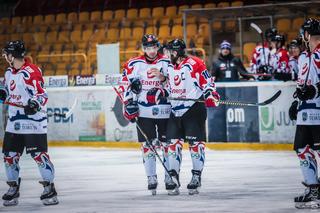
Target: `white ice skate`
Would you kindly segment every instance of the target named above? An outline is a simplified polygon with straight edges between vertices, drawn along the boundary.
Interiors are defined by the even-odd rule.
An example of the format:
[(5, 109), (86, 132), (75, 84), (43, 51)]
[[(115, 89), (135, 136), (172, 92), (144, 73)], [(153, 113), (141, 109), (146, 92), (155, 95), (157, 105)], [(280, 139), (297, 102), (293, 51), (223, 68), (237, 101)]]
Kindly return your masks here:
[(154, 176), (148, 176), (148, 190), (150, 190), (152, 194), (152, 195), (156, 195), (156, 191), (158, 183), (157, 181), (157, 177), (156, 175)]
[(6, 206), (14, 206), (18, 205), (18, 199), (20, 195), (19, 191), (21, 179), (20, 177), (18, 180), (18, 184), (16, 181), (8, 181), (7, 183), (10, 187), (7, 192), (7, 193), (4, 194), (2, 198), (4, 200), (3, 205)]
[(54, 183), (51, 183), (47, 181), (39, 181), (39, 183), (43, 185), (44, 189), (43, 193), (42, 193), (40, 198), (44, 205), (55, 205), (59, 203), (58, 199), (57, 198), (57, 193), (54, 186)]

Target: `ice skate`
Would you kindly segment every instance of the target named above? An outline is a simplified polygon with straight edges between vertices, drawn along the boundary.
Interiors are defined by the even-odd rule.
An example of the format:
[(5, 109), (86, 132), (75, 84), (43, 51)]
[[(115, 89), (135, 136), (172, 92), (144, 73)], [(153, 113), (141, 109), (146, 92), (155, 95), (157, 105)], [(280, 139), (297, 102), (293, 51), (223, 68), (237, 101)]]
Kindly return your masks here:
[(21, 179), (20, 177), (18, 180), (18, 184), (16, 181), (8, 181), (7, 183), (10, 187), (7, 193), (4, 194), (2, 198), (4, 200), (3, 205), (6, 206), (14, 206), (18, 205), (18, 199), (20, 195), (19, 191)]
[(190, 182), (187, 186), (188, 192), (189, 190), (189, 195), (199, 194), (199, 190), (201, 186), (201, 171), (193, 170), (192, 171), (192, 178)]
[(47, 181), (39, 181), (39, 183), (43, 185), (44, 189), (43, 193), (41, 194), (40, 199), (43, 203), (45, 205), (55, 205), (59, 203), (59, 202), (57, 198), (57, 193), (54, 186), (54, 183), (51, 183)]
[(296, 208), (301, 209), (316, 209), (320, 208), (320, 192), (319, 194), (320, 188), (320, 184), (306, 185), (308, 184), (302, 183), (307, 187), (304, 194), (300, 196), (294, 198), (295, 206)]
[(157, 177), (156, 175), (154, 176), (148, 176), (148, 190), (150, 190), (152, 194), (152, 195), (156, 195), (156, 191), (158, 183), (157, 181)]
[(168, 191), (168, 195), (178, 195), (180, 194), (179, 187), (180, 187), (179, 176), (176, 172), (175, 170), (171, 170), (170, 172), (169, 170), (169, 173), (171, 177), (165, 185), (166, 185), (166, 190)]

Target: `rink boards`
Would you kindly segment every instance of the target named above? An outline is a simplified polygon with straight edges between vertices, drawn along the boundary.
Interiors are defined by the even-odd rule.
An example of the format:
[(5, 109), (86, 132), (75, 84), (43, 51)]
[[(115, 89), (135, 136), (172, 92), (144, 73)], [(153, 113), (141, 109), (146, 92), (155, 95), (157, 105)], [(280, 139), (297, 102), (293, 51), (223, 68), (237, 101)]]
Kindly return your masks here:
[[(251, 82), (229, 83), (216, 83), (222, 99), (247, 102), (261, 102), (271, 97), (277, 90), (281, 89), (283, 94), (273, 103), (267, 106), (259, 107), (242, 107), (221, 105), (217, 108), (208, 110), (207, 131), (208, 129), (208, 141), (213, 142), (286, 143), (292, 143), (295, 129), (295, 123), (289, 120), (288, 111), (289, 107), (293, 99), (292, 97), (295, 87), (294, 82)], [(49, 95), (48, 112), (65, 112), (70, 108), (76, 98), (78, 101), (72, 116), (67, 119), (55, 116), (48, 117), (48, 137), (50, 141), (79, 141), (126, 142), (137, 141), (137, 137), (135, 125), (126, 121), (122, 115), (122, 106), (111, 86), (76, 86), (72, 87), (50, 88), (47, 89)], [(3, 136), (3, 122), (1, 122), (1, 133)]]

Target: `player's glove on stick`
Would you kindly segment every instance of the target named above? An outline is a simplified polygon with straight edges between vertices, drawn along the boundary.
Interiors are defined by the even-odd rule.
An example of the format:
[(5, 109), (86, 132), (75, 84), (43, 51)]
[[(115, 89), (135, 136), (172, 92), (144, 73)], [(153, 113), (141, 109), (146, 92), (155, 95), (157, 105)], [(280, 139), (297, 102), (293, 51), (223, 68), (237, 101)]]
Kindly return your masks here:
[(6, 102), (5, 101), (8, 95), (5, 89), (0, 89), (0, 99), (2, 102)]
[(29, 99), (27, 104), (24, 108), (24, 113), (27, 115), (33, 115), (37, 113), (39, 110), (40, 112), (40, 107), (39, 103), (35, 100), (33, 99)]
[(124, 109), (124, 117), (131, 122), (135, 122), (135, 120), (139, 115), (139, 109), (137, 101), (134, 101), (131, 99), (125, 104)]
[(312, 99), (316, 97), (316, 95), (318, 96), (320, 95), (317, 95), (318, 91), (318, 84), (316, 88), (314, 85), (307, 85), (303, 87), (299, 87), (297, 88), (295, 93), (294, 96), (296, 96), (299, 100), (304, 101)]
[(216, 90), (215, 85), (213, 84), (211, 84), (205, 88), (203, 94), (203, 95), (205, 99), (205, 103), (206, 107), (217, 107), (219, 104), (220, 96)]
[(131, 91), (135, 94), (140, 94), (141, 90), (142, 90), (142, 86), (141, 81), (137, 78), (136, 78), (132, 80), (131, 85)]
[(168, 95), (164, 89), (158, 88), (151, 88), (147, 93), (146, 100), (147, 98), (148, 103), (155, 104), (159, 104), (160, 100), (166, 97), (168, 97)]
[(297, 120), (298, 106), (298, 101), (296, 100), (294, 101), (293, 101), (289, 109), (289, 118), (292, 120)]

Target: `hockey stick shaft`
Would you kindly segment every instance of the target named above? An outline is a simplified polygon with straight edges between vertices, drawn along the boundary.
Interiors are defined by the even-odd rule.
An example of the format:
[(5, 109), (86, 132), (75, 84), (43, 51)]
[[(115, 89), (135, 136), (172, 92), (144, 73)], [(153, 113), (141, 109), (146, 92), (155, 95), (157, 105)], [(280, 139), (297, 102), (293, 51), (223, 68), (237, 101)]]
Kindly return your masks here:
[[(147, 144), (151, 150), (156, 156), (164, 168), (167, 173), (171, 178), (174, 182), (174, 179), (170, 174), (168, 169), (164, 163), (164, 162), (161, 158), (157, 151), (156, 150), (153, 146), (145, 132), (144, 132), (138, 123), (138, 120), (139, 119), (135, 118), (135, 122), (138, 129), (145, 139)], [(122, 103), (124, 104), (124, 101), (119, 91), (113, 86), (112, 86), (117, 95)]]
[[(68, 110), (68, 112), (66, 113), (57, 113), (51, 112), (53, 113), (48, 113), (48, 112), (44, 110), (41, 110), (37, 112), (46, 113), (48, 117), (49, 116), (55, 116), (67, 118), (70, 117), (71, 114), (69, 113), (72, 112), (72, 110)], [(5, 102), (1, 102), (2, 104), (16, 107), (21, 108), (25, 108), (26, 106), (10, 102), (6, 101)], [(76, 104), (76, 101), (75, 102)]]
[(266, 64), (269, 65), (269, 59), (268, 62), (267, 61), (266, 52), (265, 54), (264, 40), (263, 33), (260, 27), (256, 24), (252, 22), (251, 21), (250, 26), (257, 31), (261, 38), (262, 46), (263, 56)]
[[(250, 103), (234, 101), (220, 100), (217, 102), (220, 104), (226, 105), (243, 106), (262, 106), (267, 105), (271, 103), (279, 97), (281, 93), (281, 90), (280, 90), (276, 92), (272, 97), (268, 99), (263, 102), (257, 103)], [(190, 101), (201, 102), (205, 102), (204, 100), (200, 99), (181, 98), (177, 98), (167, 97), (168, 100), (183, 101)]]

